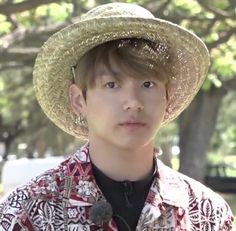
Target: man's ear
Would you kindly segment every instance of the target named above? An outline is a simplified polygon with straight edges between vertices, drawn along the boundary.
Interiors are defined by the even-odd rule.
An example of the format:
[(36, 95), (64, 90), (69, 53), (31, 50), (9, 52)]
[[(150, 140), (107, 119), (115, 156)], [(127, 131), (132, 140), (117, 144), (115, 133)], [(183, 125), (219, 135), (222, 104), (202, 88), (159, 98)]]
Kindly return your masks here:
[(72, 84), (69, 88), (69, 93), (70, 103), (73, 111), (76, 115), (81, 116), (79, 115), (85, 116), (86, 112), (86, 104), (85, 100), (83, 96), (82, 90), (75, 84)]

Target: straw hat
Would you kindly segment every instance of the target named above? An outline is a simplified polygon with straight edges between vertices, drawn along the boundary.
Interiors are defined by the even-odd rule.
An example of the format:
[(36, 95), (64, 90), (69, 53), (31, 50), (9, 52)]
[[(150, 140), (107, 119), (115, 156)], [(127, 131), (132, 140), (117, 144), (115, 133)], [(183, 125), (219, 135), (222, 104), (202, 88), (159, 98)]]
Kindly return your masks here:
[(77, 22), (59, 31), (49, 38), (43, 46), (37, 57), (33, 73), (36, 96), (43, 110), (50, 119), (59, 127), (66, 132), (76, 137), (83, 137), (87, 135), (82, 124), (75, 123), (76, 117), (72, 111), (69, 100), (69, 87), (72, 82), (71, 66), (76, 65), (81, 57), (89, 50), (105, 42), (117, 39), (126, 38), (141, 38), (164, 44), (168, 47), (172, 56), (172, 62), (170, 67), (175, 74), (171, 77), (170, 84), (168, 106), (162, 125), (166, 124), (178, 116), (190, 103), (200, 88), (207, 73), (209, 65), (209, 56), (207, 48), (204, 44), (196, 35), (185, 29), (175, 24), (155, 17), (147, 10), (137, 5), (124, 3), (111, 3), (96, 7), (87, 13)]

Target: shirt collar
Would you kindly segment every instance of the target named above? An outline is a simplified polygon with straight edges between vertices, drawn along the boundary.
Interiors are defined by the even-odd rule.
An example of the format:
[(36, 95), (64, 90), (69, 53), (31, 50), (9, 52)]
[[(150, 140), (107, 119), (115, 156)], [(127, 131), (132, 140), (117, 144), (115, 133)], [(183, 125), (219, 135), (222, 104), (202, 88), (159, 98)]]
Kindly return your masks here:
[(187, 209), (188, 205), (188, 190), (187, 185), (181, 176), (181, 174), (172, 169), (165, 165), (159, 160), (156, 159), (157, 166), (158, 172), (158, 178), (159, 192), (163, 202), (176, 207), (180, 207), (185, 210)]
[[(179, 173), (163, 164), (160, 160), (157, 159), (157, 154), (155, 154), (156, 166), (157, 171), (156, 174), (156, 178), (157, 184), (152, 184), (151, 188), (156, 194), (156, 200), (176, 207), (180, 207), (185, 210), (187, 209), (188, 205), (188, 192), (187, 185), (182, 178), (180, 173)], [(101, 191), (96, 184), (94, 176), (92, 171), (92, 167), (89, 155), (89, 143), (86, 143), (81, 149), (76, 152), (74, 157), (76, 162), (78, 162), (83, 165), (88, 167), (83, 169), (89, 169), (83, 173), (87, 180), (94, 184), (94, 187)], [(158, 185), (158, 188), (155, 187)]]

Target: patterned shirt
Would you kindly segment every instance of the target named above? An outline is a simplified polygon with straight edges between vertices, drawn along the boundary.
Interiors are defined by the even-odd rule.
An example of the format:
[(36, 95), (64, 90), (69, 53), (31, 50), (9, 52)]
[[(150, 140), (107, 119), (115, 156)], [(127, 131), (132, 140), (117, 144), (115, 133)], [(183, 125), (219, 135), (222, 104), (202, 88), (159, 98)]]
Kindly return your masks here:
[[(0, 231), (21, 231), (25, 230), (32, 231), (79, 231), (83, 230), (90, 231), (98, 230), (117, 231), (117, 226), (113, 218), (108, 222), (99, 227), (94, 224), (89, 218), (89, 213), (93, 204), (97, 201), (105, 199), (95, 180), (89, 156), (89, 147), (87, 143), (73, 155), (63, 162), (56, 168), (50, 170), (32, 180), (27, 184), (16, 189), (0, 203)], [(160, 161), (156, 159), (157, 168), (158, 170), (152, 184), (137, 224), (136, 231), (204, 231), (225, 231), (233, 230), (232, 224), (233, 217), (229, 207), (221, 197), (200, 183), (169, 168)]]

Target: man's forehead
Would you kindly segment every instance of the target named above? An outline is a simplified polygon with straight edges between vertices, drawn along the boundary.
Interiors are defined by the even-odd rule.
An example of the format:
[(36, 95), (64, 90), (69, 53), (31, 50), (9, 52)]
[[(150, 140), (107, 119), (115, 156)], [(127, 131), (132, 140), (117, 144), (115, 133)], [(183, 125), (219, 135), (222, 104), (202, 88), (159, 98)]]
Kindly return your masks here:
[(95, 78), (96, 81), (104, 81), (108, 80), (113, 79), (113, 80), (122, 81), (127, 78), (132, 78), (130, 77), (123, 72), (121, 71), (115, 72), (111, 70), (102, 70), (104, 71), (97, 72)]
[(108, 78), (106, 77), (119, 78), (124, 78), (126, 74), (125, 75), (124, 67), (122, 68), (118, 66), (120, 65), (115, 65), (111, 63), (109, 63), (109, 67), (104, 63), (99, 63), (101, 64), (97, 65), (95, 72), (95, 77), (101, 79)]
[(158, 79), (153, 75), (148, 74), (146, 75), (135, 75), (135, 73), (127, 73), (121, 70), (117, 71), (119, 72), (115, 72), (107, 70), (103, 72), (102, 73), (101, 71), (99, 75), (96, 75), (95, 80), (96, 82), (109, 81), (114, 80), (119, 82), (123, 82), (132, 80), (136, 80), (138, 81), (147, 79), (149, 80), (153, 80)]

